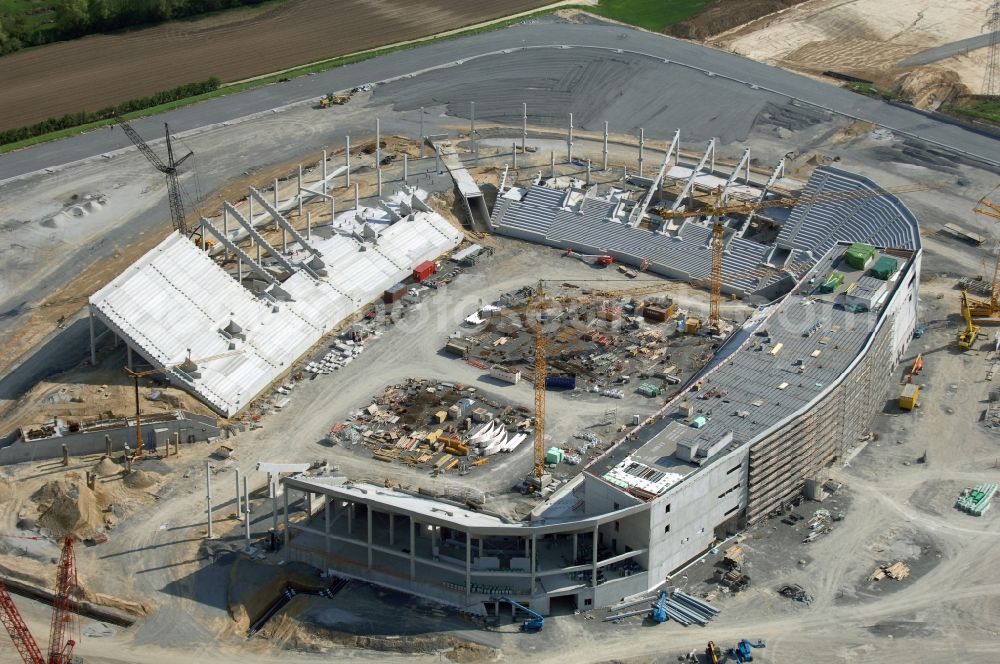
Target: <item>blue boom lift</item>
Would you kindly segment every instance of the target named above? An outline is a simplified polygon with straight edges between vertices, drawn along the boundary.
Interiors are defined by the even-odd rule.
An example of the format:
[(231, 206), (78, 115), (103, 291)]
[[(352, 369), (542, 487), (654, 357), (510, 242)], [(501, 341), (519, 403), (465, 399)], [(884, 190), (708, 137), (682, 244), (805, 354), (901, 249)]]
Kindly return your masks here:
[(659, 594), (659, 599), (657, 604), (653, 607), (649, 616), (651, 620), (657, 623), (665, 623), (668, 619), (668, 615), (666, 611), (666, 602), (668, 598), (668, 592), (662, 589)]
[(520, 627), (520, 631), (533, 632), (541, 631), (544, 626), (544, 617), (540, 614), (516, 602), (512, 599), (508, 597), (502, 597), (495, 601), (503, 602), (507, 602), (516, 608), (520, 609), (529, 615), (529, 618), (523, 622)]
[(740, 640), (735, 648), (731, 648), (727, 650), (727, 654), (735, 657), (738, 663), (752, 662), (754, 659), (751, 652), (751, 648), (762, 648), (766, 647), (764, 642), (760, 640), (754, 643), (746, 639)]

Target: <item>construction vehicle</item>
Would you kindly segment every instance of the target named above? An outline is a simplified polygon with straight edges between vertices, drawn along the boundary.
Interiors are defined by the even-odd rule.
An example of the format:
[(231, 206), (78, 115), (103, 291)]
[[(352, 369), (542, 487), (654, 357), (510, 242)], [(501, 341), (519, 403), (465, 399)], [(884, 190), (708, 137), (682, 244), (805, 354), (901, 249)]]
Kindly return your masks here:
[(567, 249), (564, 256), (576, 258), (589, 265), (608, 266), (614, 263), (613, 257), (609, 255), (595, 255), (581, 254)]
[(754, 661), (751, 649), (758, 649), (767, 647), (761, 639), (756, 642), (751, 642), (746, 639), (741, 639), (736, 646), (727, 650), (726, 654), (735, 657), (737, 662), (742, 663), (750, 662)]
[(706, 661), (710, 664), (720, 664), (722, 656), (722, 651), (715, 645), (713, 641), (709, 641), (707, 645), (705, 653), (706, 657)]
[(67, 536), (64, 541), (60, 558), (57, 566), (56, 587), (50, 629), (48, 657), (43, 656), (40, 647), (27, 626), (4, 584), (0, 580), (0, 620), (7, 630), (17, 651), (25, 664), (70, 664), (73, 660), (73, 652), (76, 642), (73, 638), (66, 639), (66, 627), (75, 615), (76, 601), (75, 596), (79, 589), (76, 571), (72, 536)]
[(958, 334), (958, 344), (961, 350), (969, 350), (973, 347), (980, 330), (980, 326), (974, 323), (970, 309), (967, 291), (963, 290), (961, 298), (961, 311), (962, 317), (965, 323), (965, 328)]
[(902, 389), (898, 401), (898, 405), (901, 409), (910, 411), (918, 406), (919, 394), (919, 386), (913, 383), (906, 383)]
[(337, 94), (330, 92), (320, 98), (319, 108), (329, 108), (335, 105), (343, 105), (350, 101), (352, 94)]
[(656, 623), (659, 624), (666, 622), (669, 618), (666, 609), (666, 603), (669, 596), (667, 590), (660, 590), (658, 601), (653, 607), (649, 615), (650, 619)]
[(918, 376), (923, 367), (923, 362), (922, 353), (918, 354), (906, 375), (904, 376), (903, 383), (912, 383), (914, 376)]
[[(968, 299), (968, 305), (971, 316), (975, 319), (981, 319), (985, 318), (996, 319), (1000, 318), (1000, 244), (995, 249), (997, 255), (995, 260), (989, 300)], [(1000, 196), (997, 192), (1000, 188), (999, 184), (990, 193), (982, 197), (973, 208), (973, 212), (1000, 221)]]
[(215, 247), (215, 242), (211, 239), (204, 239), (200, 236), (194, 236), (193, 240), (196, 246), (205, 250), (206, 251), (210, 251)]
[(529, 632), (536, 632), (541, 631), (544, 627), (544, 617), (539, 613), (528, 608), (508, 597), (499, 597), (501, 598), (491, 600), (497, 602), (506, 602), (510, 604), (515, 608), (523, 611), (528, 614), (529, 618), (521, 623), (520, 631)]
[(143, 439), (141, 427), (141, 417), (139, 387), (139, 378), (156, 374), (167, 373), (174, 368), (178, 368), (189, 373), (196, 371), (199, 364), (218, 359), (238, 354), (243, 351), (235, 350), (195, 360), (189, 356), (181, 362), (170, 363), (161, 368), (155, 368), (137, 372), (128, 367), (122, 367), (126, 374), (134, 380), (135, 420), (136, 446), (132, 456), (133, 460), (141, 455), (143, 448)]
[(188, 231), (182, 195), (178, 180), (178, 170), (181, 164), (194, 153), (189, 151), (187, 155), (175, 161), (169, 126), (164, 124), (166, 136), (167, 160), (166, 165), (127, 121), (116, 117), (118, 123), (131, 141), (154, 167), (166, 176), (169, 204), (173, 226), (176, 231), (186, 235)]

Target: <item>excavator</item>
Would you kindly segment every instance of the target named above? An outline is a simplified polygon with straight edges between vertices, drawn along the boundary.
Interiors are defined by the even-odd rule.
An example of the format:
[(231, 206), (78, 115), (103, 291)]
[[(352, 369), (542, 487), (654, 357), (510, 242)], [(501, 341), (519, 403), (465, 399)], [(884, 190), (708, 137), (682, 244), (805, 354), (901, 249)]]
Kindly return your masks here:
[(958, 334), (958, 344), (961, 350), (970, 350), (973, 346), (976, 339), (980, 331), (980, 326), (974, 323), (970, 309), (967, 291), (963, 290), (961, 298), (961, 311), (963, 319), (965, 323), (965, 328)]

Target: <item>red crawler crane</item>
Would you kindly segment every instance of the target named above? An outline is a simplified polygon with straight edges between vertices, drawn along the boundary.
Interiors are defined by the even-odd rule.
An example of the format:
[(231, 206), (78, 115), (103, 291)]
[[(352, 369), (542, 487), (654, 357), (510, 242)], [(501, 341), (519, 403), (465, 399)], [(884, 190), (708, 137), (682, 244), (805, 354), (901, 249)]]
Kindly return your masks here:
[(66, 624), (70, 619), (75, 607), (74, 595), (78, 587), (72, 536), (67, 536), (64, 542), (57, 570), (56, 595), (54, 599), (50, 633), (48, 658), (44, 657), (39, 647), (20, 614), (4, 584), (0, 580), (0, 619), (10, 635), (15, 647), (25, 664), (69, 664), (72, 660), (72, 654), (76, 643), (73, 639), (65, 640)]

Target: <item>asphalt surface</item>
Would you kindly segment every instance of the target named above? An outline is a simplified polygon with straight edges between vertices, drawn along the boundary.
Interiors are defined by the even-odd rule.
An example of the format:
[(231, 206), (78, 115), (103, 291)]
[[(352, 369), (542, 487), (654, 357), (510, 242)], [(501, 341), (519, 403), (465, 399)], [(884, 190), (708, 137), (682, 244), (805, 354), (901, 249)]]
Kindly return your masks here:
[(995, 33), (987, 33), (948, 43), (911, 55), (897, 64), (901, 67), (909, 67), (927, 65), (957, 55), (965, 54), (971, 51), (989, 46)]
[[(495, 31), (426, 45), (279, 84), (208, 101), (135, 122), (136, 128), (145, 136), (160, 136), (163, 122), (168, 122), (174, 132), (186, 132), (314, 98), (328, 91), (348, 88), (374, 81), (382, 81), (456, 63), (447, 73), (453, 81), (471, 83), (483, 81), (507, 48), (552, 47), (541, 52), (548, 67), (561, 61), (572, 62), (598, 48), (606, 54), (661, 62), (654, 73), (646, 74), (643, 87), (623, 89), (622, 95), (628, 98), (616, 111), (631, 119), (630, 110), (654, 111), (648, 95), (671, 94), (680, 105), (691, 105), (710, 115), (720, 108), (740, 106), (713, 96), (701, 104), (702, 92), (728, 77), (749, 88), (752, 84), (766, 91), (888, 127), (897, 133), (909, 135), (993, 162), (1000, 162), (1000, 141), (925, 116), (751, 60), (694, 44), (619, 26), (600, 23), (573, 24), (547, 19)], [(98, 155), (129, 146), (122, 132), (100, 130), (0, 156), (0, 181)], [(497, 83), (528, 102), (530, 115), (532, 82), (545, 72), (522, 57)], [(471, 100), (462, 84), (451, 88), (452, 97), (438, 102), (459, 105)], [(579, 83), (581, 79), (565, 81), (571, 93)], [(700, 74), (692, 82), (690, 73)]]

